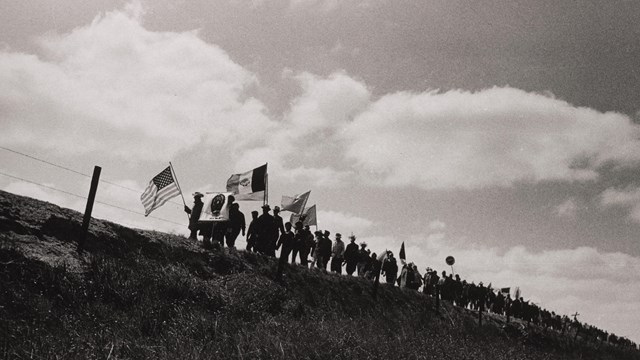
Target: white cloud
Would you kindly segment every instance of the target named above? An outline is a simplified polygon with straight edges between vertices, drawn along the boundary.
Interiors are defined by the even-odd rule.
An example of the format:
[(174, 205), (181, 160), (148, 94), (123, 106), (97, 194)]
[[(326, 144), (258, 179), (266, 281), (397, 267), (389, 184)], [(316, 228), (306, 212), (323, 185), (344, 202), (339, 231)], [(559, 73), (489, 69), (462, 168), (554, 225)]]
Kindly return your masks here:
[(4, 126), (0, 142), (6, 145), (37, 144), (64, 154), (92, 152), (109, 154), (130, 159), (134, 153), (136, 159), (168, 159), (181, 151), (194, 148), (199, 145), (234, 147), (259, 142), (262, 134), (273, 126), (260, 102), (246, 95), (247, 88), (255, 85), (256, 79), (253, 75), (232, 61), (223, 50), (200, 39), (197, 32), (153, 32), (142, 27), (140, 17), (143, 9), (139, 6), (128, 6), (126, 11), (114, 11), (98, 17), (89, 25), (79, 27), (66, 34), (45, 36), (39, 40), (42, 56), (5, 51), (0, 51), (0, 117)]
[(443, 222), (439, 220), (434, 220), (429, 223), (429, 229), (434, 230), (442, 230), (446, 228), (446, 224)]
[(610, 188), (605, 190), (600, 196), (601, 204), (606, 207), (611, 207), (615, 206), (629, 209), (629, 218), (636, 222), (640, 222), (640, 188), (629, 187), (625, 189), (620, 189)]
[(492, 88), (473, 93), (455, 90), (443, 93), (429, 92), (417, 94), (402, 92), (383, 96), (355, 118), (345, 129), (344, 135), (349, 145), (345, 153), (363, 169), (377, 174), (387, 186), (416, 186), (428, 189), (441, 188), (476, 188), (488, 186), (509, 186), (518, 181), (543, 181), (547, 180), (582, 181), (597, 178), (597, 168), (610, 161), (626, 164), (637, 163), (640, 154), (639, 130), (626, 115), (614, 113), (601, 113), (591, 109), (574, 107), (566, 102), (512, 88)]
[(555, 212), (559, 217), (566, 218), (574, 219), (577, 215), (577, 212), (578, 208), (576, 203), (574, 199), (567, 199), (567, 200), (555, 207)]
[(370, 220), (350, 214), (336, 211), (318, 211), (317, 218), (322, 220), (319, 228), (328, 229), (333, 233), (341, 233), (344, 237), (353, 233), (360, 239), (360, 234), (364, 233), (374, 224)]

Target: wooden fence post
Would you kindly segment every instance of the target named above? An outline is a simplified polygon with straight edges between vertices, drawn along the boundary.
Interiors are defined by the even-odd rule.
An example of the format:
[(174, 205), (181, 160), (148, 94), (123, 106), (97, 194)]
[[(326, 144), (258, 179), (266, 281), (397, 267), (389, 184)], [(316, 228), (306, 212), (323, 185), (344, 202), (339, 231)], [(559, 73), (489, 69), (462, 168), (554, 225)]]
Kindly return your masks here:
[(90, 224), (91, 215), (99, 181), (101, 171), (101, 167), (97, 166), (94, 166), (94, 169), (88, 198), (83, 219), (82, 230), (82, 236), (78, 243), (77, 250), (81, 254), (84, 250), (84, 246), (88, 233), (89, 224)]

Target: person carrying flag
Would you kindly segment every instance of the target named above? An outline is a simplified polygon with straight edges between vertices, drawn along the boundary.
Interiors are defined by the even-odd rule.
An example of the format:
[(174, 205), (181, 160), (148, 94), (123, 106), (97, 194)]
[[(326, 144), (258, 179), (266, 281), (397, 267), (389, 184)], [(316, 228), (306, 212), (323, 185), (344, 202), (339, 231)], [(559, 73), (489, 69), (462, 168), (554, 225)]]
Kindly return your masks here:
[(193, 240), (197, 240), (197, 233), (200, 228), (198, 222), (204, 204), (202, 201), (203, 194), (199, 192), (195, 192), (193, 195), (194, 199), (194, 204), (191, 210), (188, 206), (184, 205), (184, 211), (191, 216), (189, 216), (189, 224), (188, 229), (190, 230), (190, 234), (189, 239)]

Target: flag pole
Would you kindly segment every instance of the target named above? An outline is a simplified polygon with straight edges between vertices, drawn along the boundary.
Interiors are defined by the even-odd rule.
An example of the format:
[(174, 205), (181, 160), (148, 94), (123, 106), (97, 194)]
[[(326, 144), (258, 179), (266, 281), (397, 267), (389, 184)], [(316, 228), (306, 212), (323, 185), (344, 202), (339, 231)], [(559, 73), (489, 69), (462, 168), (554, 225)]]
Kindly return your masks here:
[[(266, 170), (264, 175), (265, 179), (265, 190), (263, 200), (263, 205), (266, 205), (268, 202), (268, 191), (269, 187), (268, 182), (268, 173)], [(267, 165), (268, 165), (268, 163), (264, 164)]]
[[(180, 186), (176, 175), (171, 162), (169, 162), (171, 171), (174, 179), (175, 179), (176, 184), (180, 193), (181, 197), (183, 201), (184, 206), (186, 207), (186, 203)], [(188, 218), (190, 221), (190, 214), (187, 213)]]

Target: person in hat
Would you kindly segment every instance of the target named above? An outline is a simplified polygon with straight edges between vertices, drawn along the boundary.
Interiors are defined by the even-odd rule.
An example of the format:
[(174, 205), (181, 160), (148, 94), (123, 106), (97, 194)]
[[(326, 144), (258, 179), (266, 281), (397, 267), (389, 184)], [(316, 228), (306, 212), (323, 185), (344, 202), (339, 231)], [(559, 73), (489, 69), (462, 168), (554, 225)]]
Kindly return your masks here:
[(279, 215), (280, 211), (280, 207), (279, 206), (275, 206), (273, 210), (274, 215), (273, 216), (275, 220), (277, 228), (279, 232), (278, 236), (284, 233), (285, 231), (283, 220), (281, 216)]
[(276, 278), (279, 279), (281, 278), (285, 265), (288, 261), (289, 256), (294, 248), (295, 242), (295, 234), (291, 230), (293, 225), (288, 221), (285, 225), (285, 233), (281, 234), (276, 244), (276, 250), (281, 248)]
[(245, 236), (246, 225), (245, 218), (244, 214), (239, 210), (239, 204), (234, 202), (230, 205), (229, 212), (229, 220), (227, 230), (225, 236), (227, 246), (231, 249), (235, 249), (235, 242), (240, 233)]
[(393, 255), (392, 251), (387, 251), (388, 255), (382, 264), (381, 273), (386, 279), (387, 284), (394, 285), (396, 281), (397, 277), (398, 267), (397, 262)]
[(259, 252), (266, 255), (275, 257), (276, 243), (278, 239), (278, 228), (274, 217), (268, 212), (271, 210), (270, 205), (266, 204), (262, 206), (263, 214), (258, 217), (256, 225), (256, 230), (258, 235), (256, 244)]
[(258, 251), (256, 246), (258, 234), (256, 230), (258, 225), (256, 225), (259, 213), (256, 211), (251, 211), (252, 220), (248, 228), (246, 235), (246, 250), (249, 252), (254, 251)]
[(353, 235), (349, 236), (350, 242), (345, 248), (344, 257), (346, 264), (346, 271), (348, 275), (352, 276), (356, 269), (359, 257), (358, 256), (358, 246), (355, 242), (357, 238)]
[(303, 229), (303, 236), (304, 238), (299, 250), (300, 262), (303, 266), (307, 267), (309, 263), (308, 256), (312, 253), (315, 246), (314, 236), (310, 229), (309, 225), (305, 225)]
[(317, 266), (322, 269), (326, 270), (328, 262), (331, 257), (332, 247), (332, 242), (329, 238), (330, 232), (326, 230), (321, 235), (320, 240), (317, 247), (318, 256), (317, 261)]
[(332, 248), (332, 255), (333, 257), (331, 263), (331, 271), (340, 274), (342, 273), (342, 266), (344, 259), (345, 245), (341, 238), (341, 233), (336, 233), (335, 237), (335, 241)]
[(197, 240), (197, 233), (200, 228), (198, 222), (204, 204), (202, 201), (203, 194), (199, 192), (195, 192), (193, 195), (194, 199), (194, 204), (191, 210), (187, 205), (184, 205), (184, 210), (189, 216), (189, 222), (188, 229), (190, 230), (190, 234), (189, 239), (193, 240)]
[(358, 252), (358, 259), (357, 268), (358, 276), (363, 277), (364, 277), (365, 273), (365, 268), (368, 263), (370, 259), (370, 253), (365, 242), (362, 242), (360, 245), (361, 248)]

